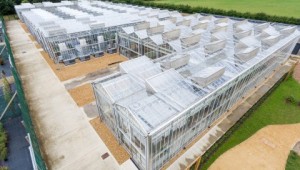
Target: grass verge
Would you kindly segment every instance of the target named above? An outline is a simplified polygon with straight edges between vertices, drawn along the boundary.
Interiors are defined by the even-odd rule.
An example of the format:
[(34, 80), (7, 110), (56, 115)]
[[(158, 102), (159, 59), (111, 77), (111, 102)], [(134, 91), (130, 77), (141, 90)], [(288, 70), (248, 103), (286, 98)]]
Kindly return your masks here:
[(298, 155), (295, 151), (291, 151), (287, 160), (287, 162), (285, 170), (299, 170), (300, 168), (300, 155)]

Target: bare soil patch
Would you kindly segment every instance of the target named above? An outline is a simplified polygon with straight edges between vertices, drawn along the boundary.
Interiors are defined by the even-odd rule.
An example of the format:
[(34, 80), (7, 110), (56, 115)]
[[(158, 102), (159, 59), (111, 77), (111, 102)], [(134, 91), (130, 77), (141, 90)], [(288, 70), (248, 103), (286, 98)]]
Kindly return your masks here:
[[(78, 77), (80, 77), (88, 74), (94, 72), (104, 69), (107, 69), (111, 67), (115, 67), (115, 65), (121, 62), (128, 60), (127, 58), (120, 55), (116, 53), (117, 54), (106, 54), (102, 57), (98, 58), (91, 57), (91, 59), (87, 61), (82, 62), (76, 59), (76, 63), (72, 65), (66, 66), (65, 65), (60, 63), (56, 64), (45, 51), (40, 52), (54, 72), (61, 81), (64, 81)], [(116, 63), (112, 66), (111, 63)]]
[(92, 86), (89, 82), (88, 84), (82, 85), (67, 91), (69, 92), (73, 99), (79, 107), (83, 106), (92, 102), (95, 101), (94, 95), (93, 91)]
[(20, 21), (19, 21), (21, 26), (26, 33), (30, 33), (26, 25)]
[(300, 61), (299, 61), (296, 66), (293, 73), (293, 77), (300, 83)]
[(101, 122), (99, 117), (97, 117), (90, 121), (90, 122), (93, 127), (99, 136), (108, 148), (112, 154), (119, 164), (121, 164), (130, 159), (130, 157), (128, 153), (126, 151), (118, 142), (110, 130), (104, 123), (105, 122)]

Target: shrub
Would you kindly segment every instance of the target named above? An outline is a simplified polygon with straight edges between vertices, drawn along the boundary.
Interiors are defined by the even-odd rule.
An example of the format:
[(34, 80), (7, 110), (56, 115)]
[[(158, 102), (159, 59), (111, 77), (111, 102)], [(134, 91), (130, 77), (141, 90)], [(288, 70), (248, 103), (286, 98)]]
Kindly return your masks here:
[(287, 98), (285, 99), (287, 103), (296, 104), (297, 104), (297, 102), (294, 96), (287, 96), (289, 97), (285, 97)]
[(7, 135), (4, 129), (2, 124), (0, 122), (0, 160), (4, 161), (5, 160), (6, 160), (8, 152), (7, 147)]

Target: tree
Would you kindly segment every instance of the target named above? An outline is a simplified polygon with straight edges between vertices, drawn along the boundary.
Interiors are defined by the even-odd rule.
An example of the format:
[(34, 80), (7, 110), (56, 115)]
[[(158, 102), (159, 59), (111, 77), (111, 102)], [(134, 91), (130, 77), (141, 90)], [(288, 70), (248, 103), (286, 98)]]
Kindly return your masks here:
[(0, 10), (1, 8), (0, 13), (0, 15), (10, 15), (15, 13), (14, 6), (14, 2), (11, 0), (0, 0)]
[(4, 58), (1, 54), (0, 57), (0, 65), (4, 65), (5, 63), (4, 62)]
[(1, 74), (2, 76), (3, 86), (4, 86), (3, 88), (4, 98), (7, 103), (8, 104), (12, 97), (12, 91), (10, 85), (10, 84), (7, 79), (6, 76), (5, 72), (3, 70)]
[[(2, 71), (2, 76), (3, 86), (4, 84), (3, 90), (4, 98), (7, 104), (9, 104), (9, 103), (12, 98), (12, 91), (11, 86), (7, 79), (4, 71)], [(13, 115), (17, 113), (16, 112), (14, 106), (14, 102), (10, 103), (9, 109)], [(1, 152), (0, 154), (1, 156)]]
[(3, 161), (7, 158), (8, 151), (7, 148), (7, 140), (8, 140), (6, 131), (5, 130), (3, 127), (3, 126), (0, 122), (0, 160)]

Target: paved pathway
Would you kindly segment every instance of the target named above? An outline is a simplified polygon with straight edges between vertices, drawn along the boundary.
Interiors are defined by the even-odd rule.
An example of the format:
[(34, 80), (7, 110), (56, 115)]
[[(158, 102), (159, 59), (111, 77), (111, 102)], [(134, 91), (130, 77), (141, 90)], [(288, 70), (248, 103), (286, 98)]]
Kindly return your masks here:
[(105, 145), (93, 129), (89, 123), (83, 112), (76, 104), (68, 93), (64, 86), (55, 75), (42, 56), (34, 44), (23, 29), (18, 21), (11, 21), (7, 23), (9, 35), (18, 70), (21, 76), (27, 101), (28, 101), (36, 131), (42, 145), (42, 150), (49, 169), (61, 170), (64, 169), (68, 170), (97, 169), (136, 169), (131, 161), (126, 162), (120, 166), (112, 156), (110, 156), (103, 160), (101, 156), (106, 153), (111, 154)]

